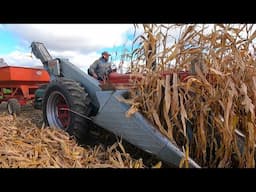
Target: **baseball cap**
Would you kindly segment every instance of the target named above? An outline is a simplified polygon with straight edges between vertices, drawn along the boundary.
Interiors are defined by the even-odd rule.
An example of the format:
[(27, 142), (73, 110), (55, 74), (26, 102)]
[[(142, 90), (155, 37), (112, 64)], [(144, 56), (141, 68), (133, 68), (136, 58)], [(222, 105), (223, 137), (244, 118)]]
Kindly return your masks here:
[(111, 54), (110, 54), (106, 51), (102, 52), (102, 55), (106, 55), (111, 56)]

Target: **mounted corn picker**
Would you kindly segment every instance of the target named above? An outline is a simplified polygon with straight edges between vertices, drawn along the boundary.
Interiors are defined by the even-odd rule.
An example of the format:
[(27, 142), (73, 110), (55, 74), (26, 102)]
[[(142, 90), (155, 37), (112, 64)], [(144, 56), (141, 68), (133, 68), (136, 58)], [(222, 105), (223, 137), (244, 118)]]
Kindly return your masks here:
[[(184, 153), (170, 141), (160, 132), (141, 114), (137, 112), (128, 118), (125, 114), (129, 110), (130, 106), (126, 103), (120, 102), (120, 99), (124, 99), (128, 97), (128, 89), (131, 84), (132, 76), (128, 74), (119, 74), (116, 72), (110, 72), (108, 79), (111, 84), (110, 88), (104, 82), (100, 82), (84, 72), (66, 59), (56, 58), (54, 60), (45, 47), (43, 43), (33, 41), (31, 45), (33, 54), (43, 63), (44, 67), (49, 73), (51, 80), (47, 87), (39, 91), (43, 97), (42, 106), (43, 114), (43, 118), (46, 124), (52, 127), (56, 127), (64, 130), (78, 139), (84, 139), (91, 123), (93, 123), (121, 137), (125, 140), (139, 148), (154, 155), (168, 164), (175, 166), (179, 166), (180, 161), (184, 158)], [(189, 159), (189, 166), (199, 168), (200, 166), (191, 159)], [(42, 90), (45, 90), (43, 95)]]

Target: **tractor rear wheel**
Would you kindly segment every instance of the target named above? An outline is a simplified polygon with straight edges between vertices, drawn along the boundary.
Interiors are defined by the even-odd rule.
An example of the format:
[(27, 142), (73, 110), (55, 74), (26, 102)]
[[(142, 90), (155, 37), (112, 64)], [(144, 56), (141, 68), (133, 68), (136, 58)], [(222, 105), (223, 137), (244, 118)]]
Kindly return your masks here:
[(83, 141), (86, 137), (89, 127), (91, 123), (86, 117), (90, 116), (92, 109), (91, 101), (88, 95), (85, 91), (79, 84), (78, 82), (68, 79), (64, 78), (60, 78), (50, 83), (45, 91), (45, 94), (43, 100), (43, 114), (44, 122), (51, 127), (54, 127), (62, 129), (66, 131), (71, 135), (75, 137), (79, 141)]
[(13, 98), (12, 98), (8, 100), (7, 105), (7, 109), (9, 114), (13, 115), (16, 114), (14, 115), (19, 115), (21, 111), (21, 106), (17, 99)]

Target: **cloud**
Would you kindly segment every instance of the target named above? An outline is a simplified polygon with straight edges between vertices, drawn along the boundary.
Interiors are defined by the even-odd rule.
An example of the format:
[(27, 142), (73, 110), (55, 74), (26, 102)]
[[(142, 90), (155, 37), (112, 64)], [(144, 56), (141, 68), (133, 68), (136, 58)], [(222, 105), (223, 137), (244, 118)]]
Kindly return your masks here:
[(86, 70), (92, 62), (100, 57), (100, 53), (103, 49), (114, 50), (110, 48), (126, 45), (130, 42), (127, 38), (128, 34), (134, 34), (134, 28), (132, 24), (3, 24), (5, 25), (0, 24), (0, 29), (9, 31), (11, 33), (19, 40), (19, 43), (14, 51), (5, 55), (0, 55), (5, 60), (8, 65), (29, 66), (42, 66), (41, 62), (33, 56), (33, 58), (29, 57), (31, 49), (30, 48), (30, 44), (34, 41), (43, 42), (46, 47), (52, 56), (55, 57), (68, 58), (72, 63), (85, 70)]
[(0, 58), (3, 58), (4, 61), (7, 65), (12, 66), (17, 66), (34, 67), (41, 67), (43, 66), (41, 62), (37, 59), (33, 58), (30, 53), (26, 53), (18, 51), (14, 51), (6, 55), (0, 55)]
[[(1, 66), (5, 65), (14, 66), (35, 67), (43, 67), (43, 65), (40, 60), (30, 53), (26, 53), (19, 51), (15, 51), (5, 55), (0, 55), (0, 57), (5, 61), (1, 62), (6, 64), (1, 64), (0, 65)], [(90, 53), (92, 54), (83, 55), (73, 51), (69, 51), (59, 52), (54, 51), (50, 54), (55, 58), (65, 58), (69, 59), (69, 61), (77, 66), (81, 69), (85, 71), (87, 71), (88, 68), (92, 62), (93, 62), (100, 57), (99, 56), (96, 52)]]
[(87, 70), (92, 63), (101, 56), (95, 52), (93, 52), (89, 54), (84, 55), (74, 51), (59, 51), (61, 52), (56, 51), (52, 51), (51, 54), (54, 58), (68, 58), (70, 62), (74, 64), (80, 68), (84, 70)]
[(9, 24), (4, 27), (18, 36), (22, 40), (21, 44), (27, 43), (27, 45), (34, 41), (38, 41), (42, 42), (50, 49), (57, 51), (76, 51), (85, 54), (92, 52), (98, 51), (99, 49), (111, 47), (115, 45), (120, 45), (125, 42), (127, 37), (127, 33), (132, 33), (133, 25), (129, 24)]

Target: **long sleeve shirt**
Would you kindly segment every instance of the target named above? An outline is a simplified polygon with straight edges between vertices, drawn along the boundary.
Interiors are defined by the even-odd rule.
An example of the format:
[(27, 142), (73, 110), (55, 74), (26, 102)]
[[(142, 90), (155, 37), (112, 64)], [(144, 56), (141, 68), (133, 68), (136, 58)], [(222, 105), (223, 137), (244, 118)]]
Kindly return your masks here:
[(104, 79), (104, 78), (111, 69), (111, 64), (110, 62), (106, 62), (103, 58), (99, 58), (101, 59), (96, 60), (90, 67), (89, 69), (92, 74), (94, 73), (98, 74), (96, 75), (102, 79)]

